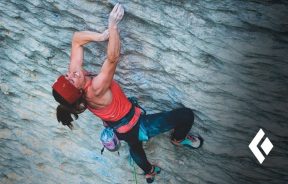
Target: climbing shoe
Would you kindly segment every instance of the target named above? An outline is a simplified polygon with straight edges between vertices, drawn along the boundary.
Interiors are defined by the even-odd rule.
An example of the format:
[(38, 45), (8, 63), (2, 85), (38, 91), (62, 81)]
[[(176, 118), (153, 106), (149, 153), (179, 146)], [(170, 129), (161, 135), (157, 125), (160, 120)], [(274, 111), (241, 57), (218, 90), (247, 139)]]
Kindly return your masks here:
[(145, 176), (147, 183), (152, 183), (154, 181), (156, 174), (160, 174), (161, 170), (161, 168), (157, 166), (153, 165), (152, 164), (152, 169), (150, 173), (146, 174)]
[(190, 135), (188, 134), (185, 139), (178, 141), (175, 139), (171, 139), (171, 143), (177, 146), (182, 146), (180, 145), (195, 149), (200, 148), (202, 146), (203, 140), (200, 136)]

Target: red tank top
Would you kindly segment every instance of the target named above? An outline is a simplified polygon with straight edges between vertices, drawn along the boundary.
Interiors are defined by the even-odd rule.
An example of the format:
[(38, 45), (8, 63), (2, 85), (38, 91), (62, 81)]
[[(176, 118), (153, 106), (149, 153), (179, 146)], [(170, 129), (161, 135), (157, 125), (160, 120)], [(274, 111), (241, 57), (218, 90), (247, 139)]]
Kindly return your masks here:
[[(132, 105), (130, 101), (129, 101), (119, 85), (113, 80), (111, 84), (110, 89), (112, 93), (112, 102), (108, 105), (105, 107), (98, 109), (92, 109), (94, 108), (88, 106), (88, 109), (94, 114), (100, 118), (105, 121), (117, 121), (124, 117), (129, 111)], [(133, 117), (128, 124), (124, 125), (117, 129), (117, 132), (121, 133), (125, 133), (132, 129), (133, 127), (137, 122), (139, 118), (141, 113), (141, 109), (137, 107), (135, 109), (135, 113)]]

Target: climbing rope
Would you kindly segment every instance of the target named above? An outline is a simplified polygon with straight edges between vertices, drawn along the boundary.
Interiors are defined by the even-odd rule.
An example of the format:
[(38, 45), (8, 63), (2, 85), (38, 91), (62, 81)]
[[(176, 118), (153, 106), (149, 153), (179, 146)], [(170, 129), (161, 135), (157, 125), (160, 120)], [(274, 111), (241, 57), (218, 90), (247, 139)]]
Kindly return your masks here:
[(139, 183), (137, 181), (136, 172), (135, 163), (130, 155), (129, 157), (130, 164), (133, 168), (133, 172), (135, 183), (135, 184)]

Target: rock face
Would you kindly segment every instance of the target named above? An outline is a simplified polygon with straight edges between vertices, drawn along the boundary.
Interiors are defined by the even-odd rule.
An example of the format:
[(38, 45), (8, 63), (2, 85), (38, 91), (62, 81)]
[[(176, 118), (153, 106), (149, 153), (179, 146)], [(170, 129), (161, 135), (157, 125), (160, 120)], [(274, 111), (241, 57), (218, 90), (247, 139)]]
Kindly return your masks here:
[[(212, 1), (208, 0), (198, 1), (126, 1), (121, 1), (125, 9), (125, 16), (120, 25), (122, 46), (120, 62), (117, 69), (115, 78), (121, 85), (128, 96), (136, 96), (149, 113), (153, 113), (183, 106), (194, 109), (196, 119), (191, 132), (200, 134), (206, 141), (200, 150), (191, 150), (175, 147), (169, 143), (169, 133), (160, 135), (145, 143), (145, 150), (150, 161), (158, 164), (164, 169), (155, 182), (164, 184), (193, 183), (288, 183), (288, 132), (288, 112), (288, 82), (287, 38), (288, 26), (286, 19), (288, 12), (288, 5), (286, 1), (266, 1), (250, 0), (244, 1), (234, 0)], [(56, 103), (51, 94), (51, 85), (59, 74), (66, 72), (69, 61), (71, 39), (73, 32), (87, 30), (101, 32), (107, 28), (108, 15), (116, 1), (107, 1), (85, 0), (79, 1), (57, 0), (1, 0), (0, 5), (0, 56), (1, 60), (0, 81), (0, 114), (0, 183), (98, 183), (146, 183), (138, 167), (129, 162), (128, 147), (124, 142), (119, 156), (115, 153), (105, 152), (101, 156), (99, 137), (102, 127), (101, 121), (87, 111), (74, 124), (76, 129), (72, 131), (57, 122), (55, 115)], [(247, 146), (261, 127), (274, 146), (267, 158), (261, 165)], [(106, 55), (107, 42), (89, 44), (85, 49), (85, 58), (84, 65), (87, 70), (98, 72)]]

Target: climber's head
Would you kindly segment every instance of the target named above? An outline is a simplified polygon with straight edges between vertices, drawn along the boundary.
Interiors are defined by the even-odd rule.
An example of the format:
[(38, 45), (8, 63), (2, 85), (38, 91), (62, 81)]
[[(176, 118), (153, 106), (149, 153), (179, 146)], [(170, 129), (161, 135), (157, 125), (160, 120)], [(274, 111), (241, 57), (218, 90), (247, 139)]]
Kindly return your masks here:
[(57, 80), (55, 82), (52, 87), (53, 88), (52, 93), (56, 101), (61, 104), (57, 107), (57, 118), (60, 123), (61, 121), (63, 125), (67, 125), (71, 130), (74, 127), (71, 123), (72, 119), (71, 114), (74, 114), (77, 120), (77, 114), (79, 114), (86, 110), (86, 106), (85, 101), (83, 97), (83, 91), (82, 89), (85, 84), (84, 74), (82, 70), (78, 72), (70, 72), (65, 75), (66, 76), (63, 75), (59, 76)]
[(53, 96), (55, 97), (54, 93), (55, 94), (59, 94), (57, 96), (61, 97), (59, 98), (55, 98), (55, 100), (61, 104), (63, 104), (63, 103), (68, 105), (74, 104), (82, 95), (82, 90), (78, 88), (75, 86), (74, 85), (79, 83), (78, 79), (69, 79), (68, 76), (61, 75), (55, 82), (52, 87), (53, 89)]
[(80, 69), (72, 72), (69, 72), (65, 74), (65, 78), (74, 86), (78, 89), (80, 89), (84, 87), (85, 83), (85, 75), (86, 71)]

